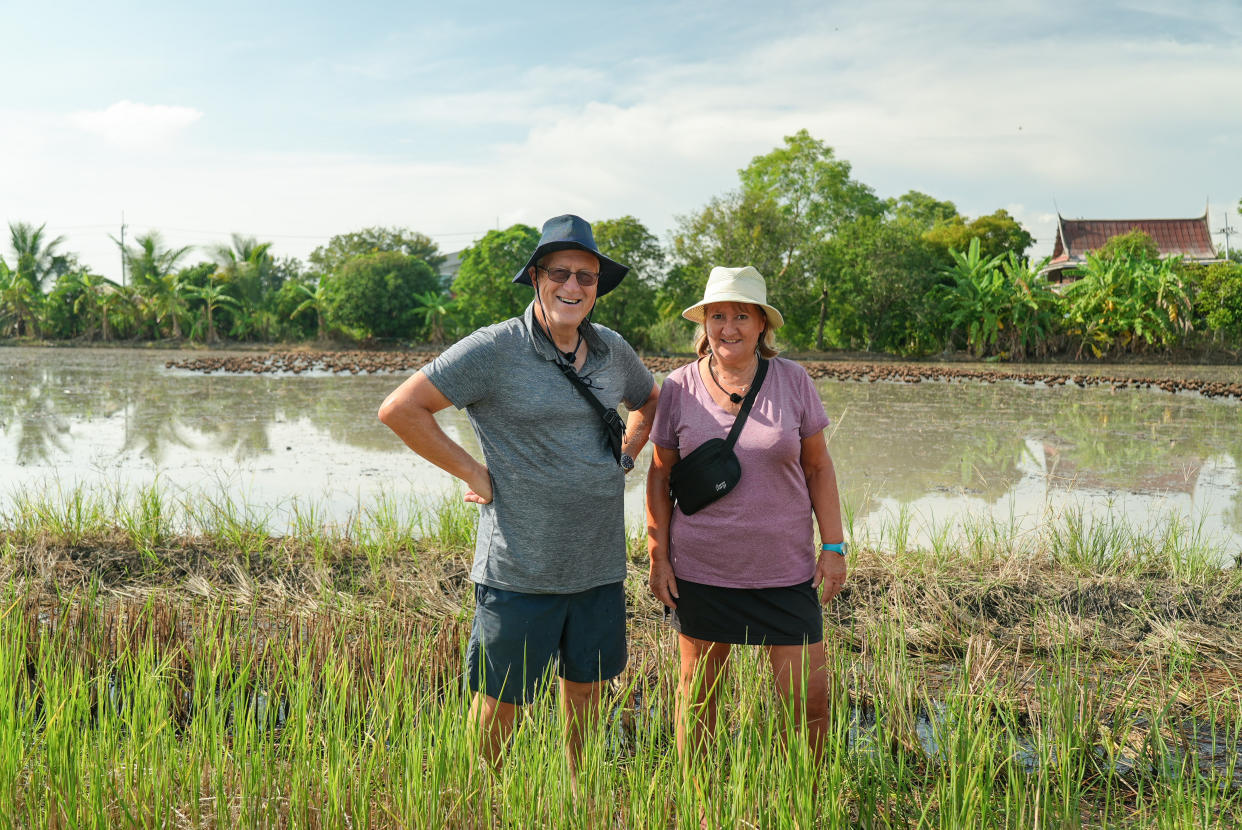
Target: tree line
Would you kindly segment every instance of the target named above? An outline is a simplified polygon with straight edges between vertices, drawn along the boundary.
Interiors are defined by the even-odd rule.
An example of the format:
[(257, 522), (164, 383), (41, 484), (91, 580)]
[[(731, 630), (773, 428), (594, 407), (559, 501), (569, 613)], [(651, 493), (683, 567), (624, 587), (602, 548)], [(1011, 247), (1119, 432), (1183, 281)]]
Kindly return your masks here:
[[(678, 313), (699, 298), (712, 265), (754, 264), (767, 279), (770, 300), (787, 318), (781, 340), (793, 349), (853, 349), (913, 356), (966, 348), (978, 358), (1099, 357), (1209, 345), (1232, 348), (1242, 345), (1242, 261), (1234, 260), (1206, 266), (1158, 256), (1154, 242), (1140, 232), (1114, 239), (1087, 259), (1075, 282), (1052, 286), (1026, 252), (1035, 240), (1003, 209), (976, 218), (962, 215), (954, 204), (913, 190), (895, 199), (880, 199), (829, 146), (802, 130), (740, 170), (737, 187), (678, 220), (665, 245), (634, 216), (593, 221), (597, 243), (606, 254), (632, 267), (629, 277), (595, 309), (593, 320), (622, 332), (640, 349), (682, 351), (688, 347), (689, 329)], [(531, 291), (510, 281), (539, 240), (538, 229), (522, 224), (490, 232), (460, 253), (460, 267), (450, 283), (441, 273), (446, 256), (428, 236), (408, 229), (373, 227), (333, 237), (303, 261), (272, 256), (270, 243), (242, 235), (200, 251), (169, 247), (156, 230), (119, 245), (126, 274), (121, 284), (92, 272), (41, 226), (16, 221), (9, 225), (12, 262), (0, 256), (0, 336), (69, 340), (280, 341), (326, 339), (446, 343), (474, 329), (522, 312)]]

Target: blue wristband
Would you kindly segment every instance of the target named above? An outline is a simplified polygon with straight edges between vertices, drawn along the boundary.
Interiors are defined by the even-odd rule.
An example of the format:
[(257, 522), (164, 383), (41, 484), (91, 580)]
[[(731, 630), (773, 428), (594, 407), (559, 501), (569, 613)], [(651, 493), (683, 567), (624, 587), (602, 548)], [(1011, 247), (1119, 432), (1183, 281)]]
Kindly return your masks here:
[(844, 542), (840, 543), (823, 543), (821, 546), (821, 551), (835, 553), (843, 557), (847, 556), (848, 551), (848, 547), (847, 543)]

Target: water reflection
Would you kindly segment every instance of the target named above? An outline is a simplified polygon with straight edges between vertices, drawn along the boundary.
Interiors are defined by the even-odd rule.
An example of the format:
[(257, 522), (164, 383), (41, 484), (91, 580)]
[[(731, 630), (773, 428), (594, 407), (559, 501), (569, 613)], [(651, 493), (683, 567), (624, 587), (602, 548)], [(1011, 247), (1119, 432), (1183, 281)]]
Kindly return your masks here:
[[(102, 481), (137, 487), (156, 481), (191, 495), (225, 486), (262, 511), (291, 502), (317, 506), (327, 518), (339, 522), (389, 496), (403, 502), (437, 496), (455, 485), (448, 476), (413, 456), (375, 417), (376, 407), (400, 378), (392, 375), (346, 376), (200, 375), (163, 368), (171, 353), (143, 350), (75, 350), (0, 348), (0, 478), (7, 486), (1, 496), (54, 479), (61, 483)], [(965, 514), (1040, 516), (1050, 503), (1099, 504), (1106, 510), (1119, 506), (1140, 517), (1167, 509), (1207, 516), (1208, 529), (1224, 532), (1235, 545), (1242, 541), (1242, 496), (1237, 463), (1242, 457), (1242, 412), (1237, 402), (1160, 391), (934, 382), (911, 385), (822, 381), (818, 389), (833, 420), (831, 447), (845, 495), (858, 522), (880, 523), (902, 511), (935, 525)], [(477, 443), (465, 416), (451, 409), (438, 416), (448, 432), (477, 454)], [(626, 510), (631, 524), (641, 523), (644, 480), (636, 473), (626, 483)], [(1232, 379), (1237, 370), (1224, 368), (1221, 379)]]

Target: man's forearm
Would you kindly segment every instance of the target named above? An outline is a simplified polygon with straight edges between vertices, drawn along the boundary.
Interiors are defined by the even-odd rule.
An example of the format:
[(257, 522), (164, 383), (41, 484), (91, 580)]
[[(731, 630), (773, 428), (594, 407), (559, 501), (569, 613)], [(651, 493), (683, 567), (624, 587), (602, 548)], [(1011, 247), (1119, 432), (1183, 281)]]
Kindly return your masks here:
[(652, 392), (643, 406), (630, 412), (627, 418), (625, 430), (625, 438), (621, 450), (632, 458), (636, 458), (648, 440), (657, 404), (659, 391), (658, 386), (653, 386)]

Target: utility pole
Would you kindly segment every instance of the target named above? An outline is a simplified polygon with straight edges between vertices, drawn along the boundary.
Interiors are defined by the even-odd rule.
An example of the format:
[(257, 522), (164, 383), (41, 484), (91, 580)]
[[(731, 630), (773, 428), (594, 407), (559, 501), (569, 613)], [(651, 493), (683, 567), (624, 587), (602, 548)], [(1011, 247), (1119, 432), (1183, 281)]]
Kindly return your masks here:
[(126, 227), (123, 210), (121, 214), (120, 240), (122, 275), (122, 287), (126, 287), (126, 259), (125, 236)]
[(1229, 225), (1229, 214), (1227, 208), (1224, 213), (1225, 220), (1224, 227), (1217, 231), (1225, 236), (1225, 255), (1226, 260), (1230, 260), (1230, 236), (1235, 233), (1239, 233), (1238, 229), (1234, 228)]

